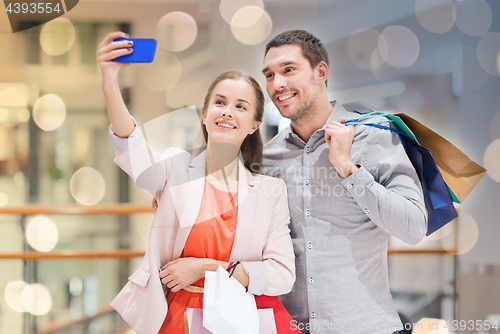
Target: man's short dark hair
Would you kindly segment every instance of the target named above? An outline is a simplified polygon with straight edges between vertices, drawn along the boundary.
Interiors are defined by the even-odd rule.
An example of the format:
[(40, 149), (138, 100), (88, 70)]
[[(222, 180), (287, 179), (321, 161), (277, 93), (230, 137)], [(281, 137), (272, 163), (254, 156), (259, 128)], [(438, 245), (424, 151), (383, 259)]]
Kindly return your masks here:
[(279, 34), (267, 43), (264, 58), (272, 47), (279, 47), (285, 45), (297, 45), (301, 47), (303, 56), (309, 61), (312, 68), (319, 64), (323, 60), (329, 68), (329, 57), (326, 49), (320, 40), (305, 30), (291, 30)]

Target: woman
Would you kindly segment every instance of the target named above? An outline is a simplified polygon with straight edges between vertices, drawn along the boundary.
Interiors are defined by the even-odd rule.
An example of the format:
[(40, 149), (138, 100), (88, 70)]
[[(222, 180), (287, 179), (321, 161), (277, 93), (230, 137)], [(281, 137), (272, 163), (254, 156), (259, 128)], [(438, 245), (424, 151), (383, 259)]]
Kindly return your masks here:
[[(295, 279), (295, 269), (293, 249), (288, 227), (289, 220), (286, 187), (282, 180), (252, 173), (249, 169), (262, 163), (262, 143), (259, 128), (263, 115), (264, 97), (261, 89), (254, 79), (236, 72), (226, 72), (217, 77), (208, 90), (202, 110), (202, 115), (208, 149), (194, 158), (187, 153), (164, 158), (157, 155), (148, 148), (125, 105), (118, 86), (117, 75), (120, 68), (129, 64), (110, 61), (116, 57), (133, 52), (127, 41), (113, 42), (116, 38), (128, 36), (120, 31), (109, 34), (99, 46), (97, 53), (102, 75), (102, 83), (111, 124), (110, 133), (115, 149), (115, 162), (135, 180), (154, 176), (155, 186), (148, 189), (159, 203), (153, 220), (146, 254), (139, 269), (135, 271), (112, 305), (139, 334), (184, 333), (184, 312), (187, 307), (203, 308), (202, 290), (205, 271), (215, 271), (219, 265), (227, 269), (232, 262), (240, 261), (232, 275), (253, 294), (274, 296), (290, 292)], [(240, 151), (244, 162), (237, 158)]]

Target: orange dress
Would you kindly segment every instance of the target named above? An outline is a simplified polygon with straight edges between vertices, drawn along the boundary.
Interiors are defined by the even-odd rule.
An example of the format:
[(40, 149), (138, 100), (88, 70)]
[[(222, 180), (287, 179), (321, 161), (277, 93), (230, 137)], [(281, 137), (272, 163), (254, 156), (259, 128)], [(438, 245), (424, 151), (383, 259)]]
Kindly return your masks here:
[[(182, 253), (180, 257), (210, 258), (220, 261), (229, 262), (231, 252), (235, 235), (237, 220), (237, 193), (232, 193), (218, 189), (212, 184), (205, 179), (203, 196), (200, 211), (187, 239)], [(187, 308), (203, 308), (203, 294), (190, 292), (181, 289), (180, 291), (173, 293), (169, 291), (167, 295), (168, 311), (162, 327), (160, 329), (159, 334), (184, 334), (184, 313)], [(202, 287), (204, 286), (204, 277), (191, 285)]]

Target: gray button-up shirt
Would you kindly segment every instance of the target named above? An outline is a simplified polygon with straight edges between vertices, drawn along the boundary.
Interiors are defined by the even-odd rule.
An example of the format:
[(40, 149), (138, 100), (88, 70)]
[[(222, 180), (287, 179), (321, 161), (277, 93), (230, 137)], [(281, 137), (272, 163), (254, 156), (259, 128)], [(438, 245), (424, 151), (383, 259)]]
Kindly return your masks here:
[(393, 303), (388, 284), (387, 255), (388, 238), (391, 234), (411, 244), (417, 243), (424, 237), (427, 227), (427, 216), (419, 179), (397, 135), (391, 131), (360, 125), (355, 125), (355, 135), (350, 153), (351, 161), (362, 166), (355, 173), (345, 179), (340, 176), (329, 160), (329, 147), (323, 138), (327, 124), (342, 117), (356, 118), (356, 114), (347, 111), (337, 102), (326, 124), (312, 135), (307, 143), (295, 134), (290, 126), (279, 133), (265, 146), (264, 153), (265, 173), (283, 178), (287, 184), (291, 217), (290, 225), (296, 260), (296, 282), (291, 293), (281, 298), (283, 303), (295, 321), (290, 327), (297, 327), (305, 333), (371, 333), (388, 334), (403, 328)]

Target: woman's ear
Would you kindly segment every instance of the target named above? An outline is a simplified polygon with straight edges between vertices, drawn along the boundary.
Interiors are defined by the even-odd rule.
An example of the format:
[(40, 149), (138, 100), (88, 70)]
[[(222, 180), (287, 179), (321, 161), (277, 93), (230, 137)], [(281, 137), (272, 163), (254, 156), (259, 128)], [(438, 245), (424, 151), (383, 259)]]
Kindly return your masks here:
[(202, 120), (203, 124), (207, 125), (206, 124), (206, 120), (207, 112), (204, 108), (204, 110), (202, 110)]
[(260, 126), (261, 122), (259, 121), (254, 121), (254, 123), (250, 131), (249, 130), (249, 134), (253, 134)]

